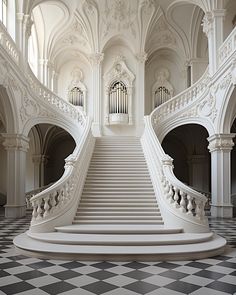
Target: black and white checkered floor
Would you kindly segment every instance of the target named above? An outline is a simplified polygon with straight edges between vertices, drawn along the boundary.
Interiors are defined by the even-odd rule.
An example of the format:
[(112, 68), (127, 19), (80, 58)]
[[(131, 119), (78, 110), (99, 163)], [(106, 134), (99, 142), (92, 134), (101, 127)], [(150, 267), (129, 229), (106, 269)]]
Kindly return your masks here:
[(29, 225), (29, 218), (24, 218), (16, 220), (6, 219), (0, 216), (0, 294), (42, 295), (46, 294), (81, 295), (103, 294), (108, 295), (135, 295), (139, 294), (154, 295), (171, 295), (186, 294), (205, 295), (236, 294), (236, 218), (226, 221), (218, 219), (211, 219), (210, 224), (213, 230), (222, 235), (229, 241), (226, 251), (223, 255), (211, 258), (194, 261), (152, 262), (90, 262), (47, 260), (25, 257), (27, 256), (18, 255), (12, 244), (12, 239), (20, 233), (25, 231)]

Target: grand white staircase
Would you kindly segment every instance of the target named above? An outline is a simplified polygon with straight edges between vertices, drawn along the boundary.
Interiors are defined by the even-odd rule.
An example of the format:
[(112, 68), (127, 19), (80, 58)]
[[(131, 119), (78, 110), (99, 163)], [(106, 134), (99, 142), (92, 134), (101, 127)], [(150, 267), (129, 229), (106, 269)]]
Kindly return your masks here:
[(107, 137), (97, 139), (89, 167), (81, 198), (73, 220), (70, 224), (55, 227), (55, 232), (35, 232), (31, 230), (15, 238), (14, 243), (24, 253), (44, 257), (83, 259), (98, 259), (121, 260), (140, 259), (144, 260), (201, 258), (207, 257), (221, 253), (225, 244), (225, 240), (210, 232), (196, 233), (186, 233), (180, 226), (165, 226), (155, 194), (142, 148), (139, 138), (131, 137)]
[(89, 169), (81, 200), (73, 224), (91, 224), (95, 226), (102, 224), (122, 224), (129, 225), (146, 224), (150, 225), (159, 224), (164, 224), (157, 203), (141, 145), (139, 140), (135, 138), (119, 138), (111, 139), (97, 139), (93, 155)]

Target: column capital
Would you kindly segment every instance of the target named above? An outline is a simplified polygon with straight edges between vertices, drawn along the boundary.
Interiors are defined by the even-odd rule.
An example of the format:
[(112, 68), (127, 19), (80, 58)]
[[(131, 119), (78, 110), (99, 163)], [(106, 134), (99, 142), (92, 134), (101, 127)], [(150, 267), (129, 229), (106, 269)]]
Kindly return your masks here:
[(17, 21), (23, 22), (24, 17), (24, 13), (18, 12), (17, 14), (16, 12), (16, 17)]
[(207, 36), (208, 38), (208, 36), (213, 30), (214, 13), (211, 11), (207, 11), (204, 16), (202, 22), (203, 31)]
[(207, 138), (209, 143), (208, 148), (211, 153), (215, 151), (231, 151), (234, 145), (233, 139), (235, 136), (234, 132), (230, 134), (215, 134)]
[(147, 60), (148, 56), (146, 52), (140, 52), (136, 54), (136, 56), (137, 60), (141, 63), (145, 63)]
[(92, 64), (95, 65), (100, 65), (104, 58), (104, 53), (97, 52), (95, 53), (89, 54), (89, 58)]
[(3, 138), (4, 138), (3, 145), (4, 146), (6, 150), (13, 151), (18, 150), (22, 151), (27, 152), (29, 148), (29, 138), (23, 135), (19, 134), (2, 134)]

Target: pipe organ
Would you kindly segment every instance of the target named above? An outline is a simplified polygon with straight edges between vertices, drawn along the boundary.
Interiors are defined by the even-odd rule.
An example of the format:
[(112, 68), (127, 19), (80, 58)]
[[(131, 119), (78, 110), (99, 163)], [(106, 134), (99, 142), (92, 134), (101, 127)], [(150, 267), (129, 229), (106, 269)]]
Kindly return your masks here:
[(167, 101), (171, 98), (171, 94), (169, 90), (165, 87), (164, 86), (160, 86), (155, 92), (154, 97), (154, 108), (155, 108)]
[(76, 87), (72, 88), (69, 92), (69, 102), (76, 106), (82, 107), (83, 109), (84, 105), (84, 94), (82, 90), (79, 87)]
[(133, 109), (133, 83), (135, 78), (134, 74), (130, 71), (125, 62), (125, 58), (119, 54), (115, 60), (109, 71), (104, 74), (105, 94), (105, 110), (104, 117), (106, 125), (122, 125), (120, 124), (129, 125), (133, 125), (133, 115), (132, 117)]
[(114, 84), (110, 87), (109, 98), (109, 114), (119, 113), (124, 114), (128, 114), (128, 95), (126, 86), (121, 82), (119, 80), (119, 82), (112, 83)]

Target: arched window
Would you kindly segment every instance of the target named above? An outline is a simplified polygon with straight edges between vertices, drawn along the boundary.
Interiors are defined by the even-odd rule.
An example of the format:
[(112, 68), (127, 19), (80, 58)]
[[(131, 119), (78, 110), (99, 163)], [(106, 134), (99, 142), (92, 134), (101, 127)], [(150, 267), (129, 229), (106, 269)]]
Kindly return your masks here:
[(83, 107), (84, 107), (84, 95), (82, 90), (78, 87), (73, 87), (69, 92), (69, 102), (76, 106)]
[(155, 92), (154, 102), (154, 106), (155, 108), (161, 104), (165, 102), (171, 98), (171, 94), (169, 90), (164, 86), (160, 86), (160, 88), (159, 86)]
[(133, 111), (132, 109), (133, 99), (133, 82), (135, 78), (134, 74), (130, 71), (125, 62), (125, 57), (118, 55), (110, 69), (106, 72), (104, 76), (105, 83), (105, 117), (105, 124), (108, 125), (126, 124), (131, 125), (133, 124), (133, 119), (132, 115)]
[(152, 89), (152, 94), (153, 108), (155, 108), (164, 103), (173, 97), (174, 90), (172, 85), (171, 84), (168, 80), (170, 75), (169, 70), (166, 68), (160, 68), (156, 73), (156, 81), (153, 86)]
[(111, 86), (109, 92), (109, 112), (110, 114), (119, 113), (124, 114), (128, 114), (128, 97), (127, 88), (124, 83), (120, 81), (115, 81)]
[(7, 0), (0, 0), (0, 19), (2, 23), (6, 26), (7, 24)]

